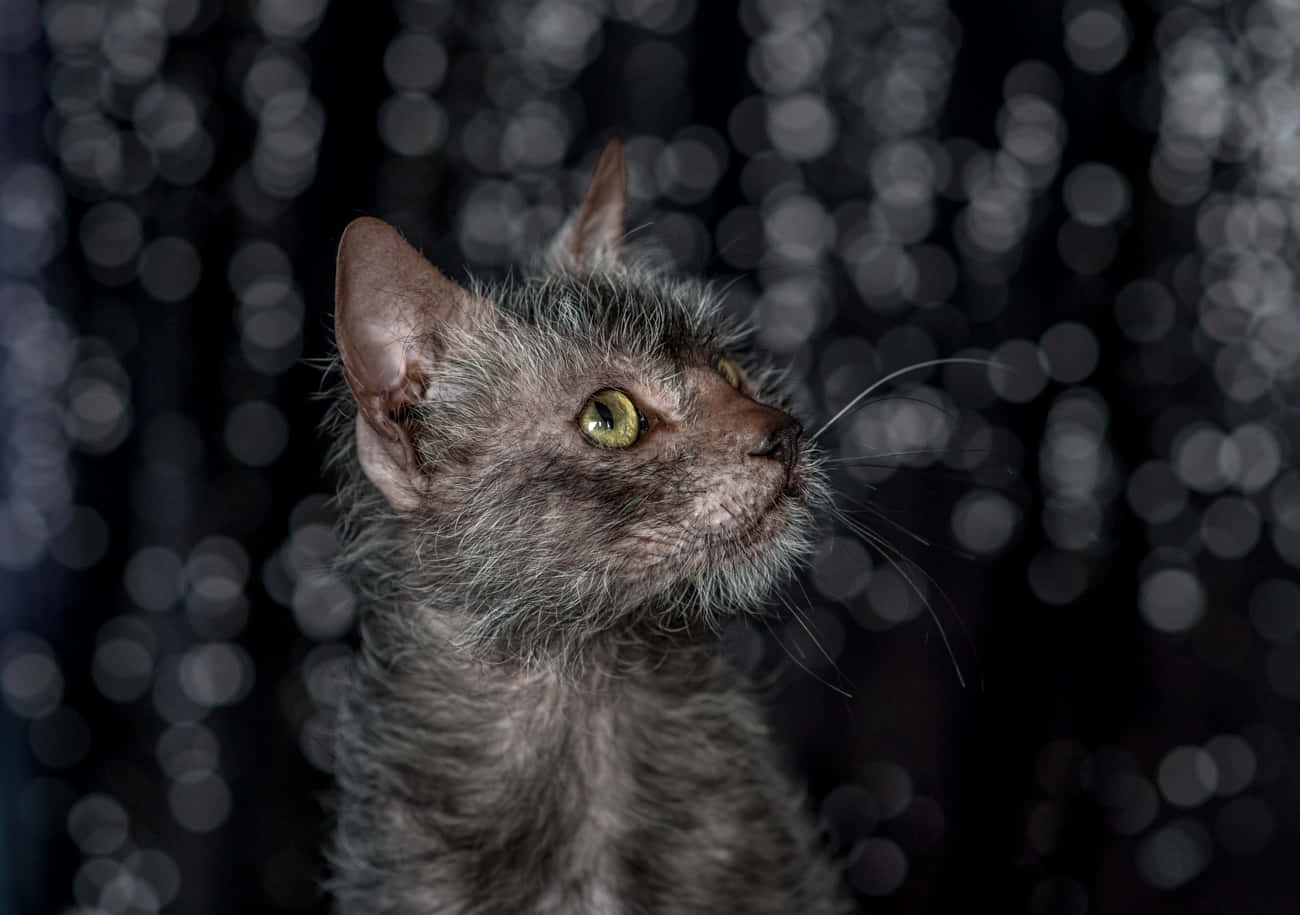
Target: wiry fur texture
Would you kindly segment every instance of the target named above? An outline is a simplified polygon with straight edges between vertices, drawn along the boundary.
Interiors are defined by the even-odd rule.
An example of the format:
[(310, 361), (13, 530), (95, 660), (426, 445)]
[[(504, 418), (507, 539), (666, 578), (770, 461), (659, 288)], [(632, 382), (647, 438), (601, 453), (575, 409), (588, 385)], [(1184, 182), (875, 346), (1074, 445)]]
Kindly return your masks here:
[[(345, 563), (362, 597), (362, 648), (337, 727), (338, 814), (331, 885), (342, 915), (369, 913), (601, 913), (633, 915), (739, 912), (778, 915), (844, 912), (833, 870), (821, 859), (800, 795), (787, 780), (748, 687), (717, 651), (715, 632), (730, 614), (751, 610), (806, 555), (814, 514), (826, 497), (814, 454), (802, 445), (784, 488), (777, 462), (745, 455), (729, 416), (782, 403), (767, 373), (747, 363), (740, 393), (718, 389), (717, 360), (737, 346), (707, 287), (612, 261), (590, 271), (558, 258), (537, 279), (474, 290), (499, 308), (485, 324), (425, 327), (414, 344), (423, 396), (401, 415), (425, 486), (418, 511), (396, 511), (362, 471), (356, 458), (355, 403), (343, 388), (334, 411), (332, 464), (341, 479)], [(573, 420), (589, 395), (607, 386), (629, 392), (659, 418), (643, 447), (617, 453), (584, 443)], [(389, 291), (418, 298), (418, 288)]]

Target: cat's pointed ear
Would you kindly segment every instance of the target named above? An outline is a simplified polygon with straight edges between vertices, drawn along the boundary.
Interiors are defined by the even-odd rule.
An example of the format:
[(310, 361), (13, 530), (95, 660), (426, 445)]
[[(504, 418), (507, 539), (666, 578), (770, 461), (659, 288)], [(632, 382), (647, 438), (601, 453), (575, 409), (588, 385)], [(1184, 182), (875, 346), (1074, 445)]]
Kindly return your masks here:
[(627, 197), (627, 171), (623, 144), (617, 137), (607, 143), (596, 165), (588, 191), (579, 209), (559, 235), (552, 250), (554, 260), (588, 269), (622, 261)]
[(358, 218), (345, 229), (337, 252), (335, 332), (345, 379), (358, 406), (357, 445), (361, 468), (395, 508), (409, 510), (418, 506), (422, 483), (411, 436), (404, 418), (407, 409), (422, 398), (424, 385), (422, 366), (435, 357), (439, 336), (453, 326), (469, 327), (493, 308), (492, 304), (447, 279), (389, 225), (375, 218)]

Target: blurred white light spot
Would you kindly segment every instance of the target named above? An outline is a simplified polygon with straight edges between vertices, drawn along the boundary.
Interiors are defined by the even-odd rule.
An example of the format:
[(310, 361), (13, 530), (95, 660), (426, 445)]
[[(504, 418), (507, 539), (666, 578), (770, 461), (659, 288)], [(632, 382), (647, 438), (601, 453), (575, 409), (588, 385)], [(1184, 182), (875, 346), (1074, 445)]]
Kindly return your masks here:
[(334, 708), (338, 706), (346, 689), (353, 662), (353, 655), (348, 646), (338, 643), (326, 643), (315, 647), (308, 653), (302, 664), (302, 676), (312, 700), (321, 708)]
[(1114, 307), (1116, 320), (1122, 330), (1129, 339), (1139, 343), (1150, 343), (1160, 339), (1172, 328), (1176, 313), (1176, 303), (1164, 286), (1154, 280), (1136, 280), (1125, 286), (1116, 297)]
[(824, 799), (820, 812), (820, 820), (825, 823), (836, 848), (849, 848), (859, 839), (873, 832), (880, 819), (879, 804), (871, 793), (861, 785), (849, 783), (836, 786)]
[(68, 383), (67, 395), (70, 409), (65, 417), (68, 432), (81, 448), (92, 454), (105, 454), (117, 447), (124, 439), (129, 429), (131, 414), (128, 392), (111, 380), (88, 374), (79, 374)]
[(662, 215), (652, 227), (648, 246), (652, 251), (656, 245), (662, 246), (662, 253), (676, 269), (685, 272), (698, 272), (704, 265), (710, 252), (710, 235), (702, 220), (690, 213), (674, 211)]
[(157, 898), (159, 908), (166, 906), (175, 899), (180, 887), (181, 877), (179, 869), (172, 857), (159, 849), (143, 849), (134, 851), (125, 858), (124, 863), (128, 870), (148, 883)]
[(349, 586), (341, 579), (328, 570), (316, 569), (306, 571), (301, 574), (293, 590), (292, 607), (294, 616), (304, 634), (316, 640), (336, 638), (347, 632), (352, 626), (355, 616), (355, 598)]
[(154, 659), (149, 647), (135, 639), (122, 635), (105, 639), (96, 648), (92, 665), (92, 675), (99, 690), (107, 698), (115, 702), (123, 703), (135, 700), (149, 688), (153, 671)]
[(97, 793), (87, 795), (77, 802), (69, 811), (67, 824), (70, 837), (87, 856), (104, 856), (112, 854), (126, 841), (128, 833), (128, 819), (126, 811), (117, 800), (105, 794)]
[(234, 643), (215, 642), (198, 646), (187, 651), (181, 658), (178, 671), (180, 685), (190, 699), (200, 705), (210, 707), (230, 704), (244, 697), (253, 685), (253, 664), (245, 651)]
[(1211, 503), (1202, 516), (1201, 539), (1212, 554), (1224, 559), (1241, 559), (1251, 552), (1259, 540), (1262, 525), (1258, 509), (1248, 500), (1235, 496), (1222, 496)]
[(965, 495), (953, 509), (951, 524), (956, 541), (965, 549), (978, 554), (989, 555), (1000, 551), (1007, 545), (1019, 524), (1021, 516), (1020, 509), (1001, 494), (990, 490), (979, 489)]
[(561, 0), (551, 0), (534, 5), (528, 12), (524, 24), (524, 46), (527, 52), (556, 67), (571, 70), (578, 70), (599, 47), (600, 17), (594, 10), (576, 3), (568, 3)]
[(1107, 821), (1113, 830), (1122, 835), (1135, 835), (1146, 829), (1156, 817), (1160, 804), (1158, 793), (1149, 780), (1135, 773), (1115, 772), (1107, 775), (1097, 790), (1097, 801), (1106, 813)]
[(1208, 866), (1212, 853), (1212, 841), (1208, 832), (1199, 822), (1191, 819), (1180, 819), (1167, 824), (1148, 836), (1138, 845), (1135, 855), (1137, 868), (1142, 877), (1153, 887), (1163, 890), (1170, 890), (1183, 885), (1195, 878)]
[(72, 886), (72, 896), (84, 907), (73, 911), (78, 915), (86, 915), (91, 912), (106, 911), (97, 907), (109, 887), (123, 875), (123, 869), (117, 861), (107, 857), (89, 857), (83, 861), (73, 877)]
[(507, 263), (512, 257), (512, 245), (520, 230), (518, 215), (527, 207), (521, 193), (514, 184), (502, 181), (485, 180), (473, 185), (460, 211), (458, 241), (470, 258), (491, 264)]
[(1229, 437), (1239, 457), (1239, 467), (1235, 482), (1244, 492), (1251, 493), (1258, 491), (1271, 483), (1282, 468), (1282, 450), (1276, 433), (1269, 427), (1253, 423), (1246, 423), (1234, 429)]
[(183, 88), (157, 83), (144, 90), (136, 101), (132, 113), (139, 138), (156, 153), (162, 153), (183, 151), (187, 144), (195, 139), (200, 127), (199, 112), (193, 99)]
[(1172, 465), (1180, 480), (1191, 489), (1207, 493), (1221, 491), (1238, 472), (1239, 460), (1236, 448), (1220, 431), (1206, 424), (1197, 424), (1181, 430), (1175, 439), (1172, 448)]
[(1082, 595), (1088, 586), (1088, 568), (1079, 557), (1057, 550), (1048, 549), (1038, 553), (1031, 561), (1026, 573), (1030, 588), (1038, 599), (1049, 605), (1059, 606), (1071, 603)]
[(990, 384), (1000, 397), (1006, 400), (1017, 403), (1024, 403), (1032, 400), (1040, 394), (1046, 385), (1047, 377), (1044, 364), (1045, 360), (1039, 347), (1030, 340), (1016, 339), (1005, 342), (994, 351), (992, 358), (994, 363), (987, 370)]
[(395, 152), (401, 155), (414, 157), (428, 155), (441, 146), (446, 139), (448, 128), (447, 116), (441, 106), (431, 98), (421, 93), (401, 93), (388, 98), (380, 107), (378, 118), (379, 133), (384, 142)]
[(218, 767), (220, 747), (215, 735), (202, 724), (186, 723), (171, 726), (159, 737), (156, 747), (156, 756), (162, 771), (172, 778), (178, 778), (187, 772), (212, 770)]
[(94, 205), (82, 218), (79, 233), (85, 256), (91, 263), (104, 268), (120, 268), (135, 257), (141, 246), (143, 237), (142, 223), (136, 211), (123, 202), (110, 200)]
[(209, 770), (193, 770), (182, 774), (174, 780), (168, 792), (169, 805), (176, 822), (187, 830), (197, 833), (207, 833), (219, 828), (227, 819), (231, 810), (231, 794), (225, 782), (217, 772)]
[(1085, 72), (1097, 74), (1106, 72), (1118, 64), (1127, 53), (1130, 41), (1129, 31), (1126, 18), (1118, 6), (1108, 5), (1082, 9), (1066, 23), (1066, 51), (1074, 65)]
[(833, 114), (822, 98), (812, 94), (801, 94), (769, 101), (767, 124), (769, 138), (777, 151), (794, 160), (812, 160), (820, 157), (829, 151), (836, 139), (837, 129)]
[(771, 248), (782, 257), (793, 261), (809, 263), (814, 262), (833, 241), (834, 224), (820, 203), (813, 198), (802, 194), (790, 194), (781, 198), (765, 210), (763, 218), (764, 233)]
[(447, 54), (441, 42), (434, 36), (426, 32), (406, 31), (393, 38), (385, 52), (383, 60), (384, 70), (393, 88), (400, 91), (431, 92), (440, 84), (447, 69)]
[(676, 32), (689, 23), (694, 15), (696, 7), (696, 0), (613, 0), (613, 10), (620, 17), (642, 28), (665, 34)]
[(1239, 793), (1247, 788), (1254, 780), (1257, 769), (1256, 754), (1248, 741), (1236, 734), (1224, 734), (1213, 738), (1205, 744), (1205, 749), (1213, 759), (1218, 773), (1218, 780), (1215, 790), (1220, 796), (1228, 796)]
[(289, 441), (289, 425), (280, 409), (270, 402), (262, 401), (249, 401), (234, 407), (228, 416), (225, 427), (225, 444), (230, 453), (241, 462), (256, 467), (264, 467), (274, 462), (282, 454)]
[(0, 502), (0, 568), (18, 570), (30, 568), (40, 561), (45, 551), (47, 532), (45, 521), (37, 510), (29, 504), (17, 504)]
[(1202, 748), (1191, 746), (1179, 746), (1169, 751), (1163, 758), (1158, 767), (1156, 780), (1162, 794), (1169, 803), (1182, 807), (1193, 807), (1201, 805), (1213, 795), (1218, 787), (1218, 769), (1212, 755)]
[(1082, 381), (1092, 374), (1098, 362), (1099, 348), (1096, 338), (1091, 329), (1078, 322), (1067, 321), (1055, 324), (1044, 333), (1039, 344), (1052, 378), (1064, 384), (1074, 384)]
[(797, 277), (775, 283), (766, 289), (756, 304), (758, 332), (766, 348), (780, 352), (788, 352), (796, 349), (811, 337), (821, 321), (823, 290), (814, 280)]
[(305, 758), (314, 766), (324, 772), (332, 772), (334, 765), (334, 735), (332, 725), (332, 717), (321, 713), (316, 713), (310, 715), (302, 724), (298, 737), (299, 747)]
[(189, 297), (198, 285), (201, 271), (201, 261), (198, 251), (188, 240), (177, 237), (161, 237), (150, 242), (141, 253), (138, 269), (140, 282), (150, 296), (162, 302), (171, 303), (179, 302)]
[(1190, 571), (1176, 568), (1165, 568), (1151, 574), (1141, 583), (1139, 595), (1139, 608), (1142, 615), (1152, 627), (1162, 632), (1174, 633), (1188, 630), (1201, 620), (1206, 608), (1206, 595), (1200, 582)]
[(833, 600), (848, 601), (860, 594), (865, 589), (873, 571), (873, 564), (869, 554), (859, 541), (845, 537), (833, 537), (828, 539), (813, 560), (811, 572), (814, 585), (821, 594)]
[(327, 0), (254, 0), (252, 8), (255, 19), (267, 35), (301, 42), (314, 31), (324, 11)]
[(885, 819), (891, 819), (902, 814), (911, 803), (913, 796), (913, 783), (910, 772), (900, 764), (886, 760), (877, 760), (866, 765), (861, 772), (861, 781), (879, 805), (881, 817)]
[(680, 203), (692, 203), (700, 201), (709, 195), (721, 176), (724, 163), (712, 144), (694, 136), (684, 136), (664, 146), (655, 164), (656, 179), (667, 196)]
[(101, 49), (118, 81), (125, 83), (143, 83), (157, 72), (166, 53), (168, 37), (161, 21), (154, 10), (141, 6), (117, 9), (109, 15), (108, 25), (103, 34)]
[(542, 102), (528, 105), (509, 119), (502, 135), (501, 148), (502, 164), (508, 168), (541, 168), (555, 165), (562, 159), (568, 147), (571, 127), (563, 109)]
[(869, 583), (867, 591), (868, 602), (875, 617), (887, 627), (906, 622), (919, 616), (926, 608), (926, 582), (913, 573), (906, 577), (891, 566), (878, 569)]
[(88, 506), (76, 506), (67, 522), (49, 538), (48, 547), (53, 558), (67, 568), (75, 570), (88, 569), (100, 561), (106, 553), (109, 543), (109, 528), (101, 515), (94, 509)]
[(907, 876), (908, 867), (906, 854), (896, 842), (887, 838), (871, 837), (862, 840), (855, 849), (856, 856), (847, 872), (848, 880), (854, 888), (866, 895), (878, 897), (889, 895), (901, 887)]
[(1121, 173), (1105, 163), (1090, 162), (1079, 165), (1064, 180), (1063, 192), (1066, 205), (1074, 219), (1083, 224), (1093, 226), (1102, 226), (1112, 223), (1125, 215), (1130, 206), (1130, 192), (1127, 182)]
[(154, 546), (141, 548), (128, 560), (124, 573), (124, 583), (127, 593), (137, 605), (147, 610), (160, 611), (169, 609), (179, 598), (183, 584), (181, 559), (177, 554), (166, 547)]
[(64, 200), (64, 190), (51, 171), (40, 165), (26, 163), (9, 167), (7, 175), (0, 184), (0, 224), (5, 230), (5, 249), (0, 252), (0, 264), (13, 274), (26, 275), (39, 271), (57, 251), (61, 243)]
[(1129, 477), (1126, 489), (1127, 498), (1130, 506), (1136, 515), (1149, 523), (1156, 524), (1171, 521), (1179, 515), (1187, 504), (1187, 492), (1167, 462), (1151, 459), (1138, 467)]
[(157, 913), (159, 906), (156, 894), (148, 882), (138, 877), (122, 866), (110, 881), (105, 883), (100, 892), (97, 901), (101, 910), (109, 912), (130, 912)]
[(62, 699), (64, 680), (59, 667), (48, 646), (42, 641), (29, 636), (21, 635), (0, 650), (0, 684), (6, 703), (14, 714), (26, 718), (38, 718), (48, 714), (58, 707)]

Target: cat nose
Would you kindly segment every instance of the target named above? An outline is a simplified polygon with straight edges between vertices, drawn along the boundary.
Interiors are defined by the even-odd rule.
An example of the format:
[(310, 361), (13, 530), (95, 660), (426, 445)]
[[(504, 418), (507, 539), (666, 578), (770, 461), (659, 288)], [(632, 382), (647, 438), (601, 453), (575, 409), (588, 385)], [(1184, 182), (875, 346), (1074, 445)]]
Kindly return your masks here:
[(749, 452), (751, 456), (768, 457), (780, 462), (784, 468), (787, 478), (791, 474), (798, 451), (799, 439), (802, 433), (801, 423), (786, 414), (781, 414), (780, 419), (770, 428), (765, 436), (753, 451)]

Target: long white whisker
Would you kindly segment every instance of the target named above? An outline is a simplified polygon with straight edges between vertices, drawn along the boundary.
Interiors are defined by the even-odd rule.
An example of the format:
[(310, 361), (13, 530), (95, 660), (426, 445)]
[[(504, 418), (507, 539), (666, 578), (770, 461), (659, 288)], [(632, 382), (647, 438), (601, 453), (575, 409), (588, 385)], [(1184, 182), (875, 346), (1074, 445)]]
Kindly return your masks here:
[[(783, 604), (790, 612), (814, 644), (835, 670), (839, 673), (834, 661), (815, 635), (811, 628), (799, 612), (788, 599), (782, 596), (781, 600)], [(778, 636), (778, 641), (785, 649), (786, 653), (803, 671), (811, 676), (823, 685), (831, 689), (847, 699), (853, 699), (852, 694), (823, 678), (800, 661)]]
[(873, 383), (851, 400), (815, 432), (810, 437), (810, 441), (816, 441), (822, 433), (861, 403), (861, 401), (882, 385), (902, 375), (928, 367), (947, 364), (969, 364), (987, 366), (998, 366), (997, 361), (962, 357), (950, 357), (919, 362), (894, 371)]
[[(959, 662), (944, 625), (929, 599), (895, 556), (906, 559), (900, 551), (881, 536), (872, 531), (837, 510), (834, 515), (850, 530), (877, 547), (882, 555), (911, 588), (924, 605), (936, 627), (955, 671), (959, 683), (964, 689), (967, 684)], [(933, 583), (933, 579), (921, 569), (927, 580)]]
[[(842, 496), (843, 498), (892, 526), (898, 531), (923, 546), (928, 548), (934, 546), (930, 540), (915, 532), (901, 523), (885, 514), (882, 510), (871, 504), (862, 502), (847, 496)], [(837, 516), (843, 521), (849, 520), (847, 514), (841, 510), (837, 510)]]
[[(846, 677), (838, 665), (825, 649), (811, 630), (809, 634), (827, 659), (840, 682), (845, 683), (852, 687), (852, 680)], [(812, 607), (812, 600), (800, 579), (796, 578), (793, 582), (802, 595), (805, 606)], [(806, 629), (812, 625), (811, 615), (805, 611), (801, 613), (797, 606), (791, 606), (792, 611), (801, 616), (807, 621)]]

